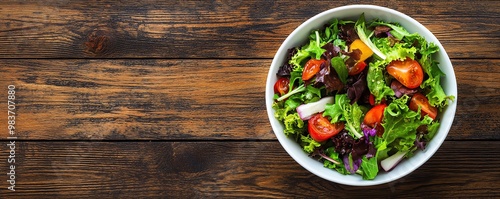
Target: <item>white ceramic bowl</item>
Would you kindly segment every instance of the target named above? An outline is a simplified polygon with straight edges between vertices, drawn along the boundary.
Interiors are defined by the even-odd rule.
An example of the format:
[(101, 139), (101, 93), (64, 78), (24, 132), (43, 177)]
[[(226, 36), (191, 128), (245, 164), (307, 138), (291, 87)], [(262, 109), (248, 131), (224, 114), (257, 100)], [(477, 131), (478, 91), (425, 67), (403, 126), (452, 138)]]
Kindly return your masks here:
[[(398, 179), (412, 172), (426, 162), (438, 149), (445, 139), (452, 124), (454, 117), (458, 98), (457, 93), (457, 86), (454, 71), (450, 60), (444, 48), (435, 36), (426, 28), (421, 24), (412, 18), (400, 12), (384, 7), (369, 5), (351, 5), (335, 8), (325, 11), (309, 19), (299, 26), (287, 37), (278, 50), (272, 62), (268, 75), (266, 85), (266, 105), (269, 119), (273, 130), (277, 138), (285, 150), (296, 162), (309, 171), (320, 177), (330, 181), (342, 184), (357, 186), (366, 186), (387, 183)], [(286, 57), (287, 49), (305, 44), (308, 40), (308, 36), (312, 30), (320, 28), (334, 18), (351, 20), (356, 21), (362, 13), (365, 13), (366, 22), (376, 18), (389, 22), (398, 22), (407, 29), (410, 33), (417, 32), (421, 35), (426, 38), (428, 42), (433, 42), (439, 46), (440, 50), (435, 58), (440, 63), (439, 67), (447, 75), (442, 80), (442, 85), (446, 94), (455, 96), (455, 100), (448, 105), (441, 114), (441, 124), (435, 137), (429, 142), (424, 151), (418, 151), (413, 157), (404, 160), (392, 170), (389, 172), (380, 171), (377, 177), (373, 180), (363, 180), (361, 176), (357, 175), (342, 175), (333, 170), (323, 167), (322, 163), (308, 156), (294, 140), (286, 137), (283, 131), (283, 126), (274, 116), (274, 111), (272, 107), (274, 91), (273, 86), (277, 79), (276, 74), (280, 66), (284, 64)]]

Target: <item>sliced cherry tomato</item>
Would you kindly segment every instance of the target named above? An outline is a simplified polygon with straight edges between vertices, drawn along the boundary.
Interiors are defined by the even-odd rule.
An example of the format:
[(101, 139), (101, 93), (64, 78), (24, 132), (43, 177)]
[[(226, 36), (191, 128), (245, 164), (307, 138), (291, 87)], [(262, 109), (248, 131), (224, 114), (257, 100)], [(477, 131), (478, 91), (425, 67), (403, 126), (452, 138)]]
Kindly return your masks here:
[(274, 85), (274, 92), (279, 94), (281, 96), (289, 92), (289, 87), (290, 81), (289, 79), (285, 77), (282, 77), (278, 79)]
[(438, 111), (438, 109), (437, 108), (430, 105), (427, 98), (422, 94), (421, 93), (418, 93), (414, 94), (410, 101), (409, 108), (414, 111), (418, 111), (418, 108), (420, 105), (421, 109), (421, 113), (422, 117), (426, 115), (429, 115), (433, 120), (436, 118)]
[(302, 79), (305, 81), (310, 79), (320, 71), (321, 67), (322, 64), (326, 63), (326, 60), (321, 59), (319, 60), (314, 59), (310, 59), (305, 65), (302, 76)]
[(322, 142), (325, 141), (339, 133), (343, 128), (344, 130), (345, 124), (342, 122), (340, 122), (333, 124), (325, 117), (323, 117), (322, 113), (320, 113), (313, 115), (308, 121), (308, 129), (309, 133), (314, 140), (318, 142)]
[(386, 104), (378, 104), (371, 108), (366, 114), (364, 118), (363, 123), (369, 126), (370, 127), (374, 128), (377, 124), (378, 127), (382, 122), (384, 111), (387, 106)]
[(388, 73), (406, 87), (412, 89), (419, 87), (423, 80), (424, 76), (423, 70), (420, 64), (416, 61), (410, 58), (406, 58), (404, 61), (396, 60), (391, 62), (386, 68)]
[(360, 61), (356, 63), (353, 67), (349, 68), (348, 75), (352, 75), (350, 76), (356, 75), (360, 73), (364, 70), (367, 65), (364, 61)]
[(361, 51), (361, 55), (359, 60), (356, 60), (360, 62), (365, 60), (372, 56), (373, 55), (373, 51), (362, 41), (359, 39), (355, 39), (351, 44), (349, 48), (350, 53), (351, 52), (355, 49), (359, 49)]
[(370, 94), (369, 97), (369, 101), (370, 105), (374, 106), (375, 104), (375, 96), (372, 94)]

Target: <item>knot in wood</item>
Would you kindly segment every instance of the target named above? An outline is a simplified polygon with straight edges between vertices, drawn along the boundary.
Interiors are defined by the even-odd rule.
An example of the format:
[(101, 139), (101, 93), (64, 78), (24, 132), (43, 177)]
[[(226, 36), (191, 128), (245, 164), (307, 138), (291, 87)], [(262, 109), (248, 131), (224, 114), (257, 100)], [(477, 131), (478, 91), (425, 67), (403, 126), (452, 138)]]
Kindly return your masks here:
[(85, 42), (86, 48), (87, 46), (87, 51), (97, 55), (104, 54), (109, 50), (111, 43), (111, 38), (109, 32), (104, 30), (96, 30), (91, 33), (90, 33), (88, 37), (88, 41)]

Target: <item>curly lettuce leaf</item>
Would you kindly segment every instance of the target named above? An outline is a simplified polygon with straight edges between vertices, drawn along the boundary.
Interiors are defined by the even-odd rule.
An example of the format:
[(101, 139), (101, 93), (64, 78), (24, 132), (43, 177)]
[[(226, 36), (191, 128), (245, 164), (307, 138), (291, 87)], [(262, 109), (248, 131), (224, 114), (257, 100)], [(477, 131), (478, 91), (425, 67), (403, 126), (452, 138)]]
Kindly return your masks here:
[(385, 108), (384, 115), (382, 125), (385, 129), (384, 133), (382, 137), (386, 143), (387, 146), (395, 147), (399, 151), (409, 151), (413, 148), (416, 137), (417, 132), (417, 128), (422, 125), (427, 125), (432, 122), (432, 118), (426, 116), (421, 120), (420, 110), (416, 112), (409, 109), (407, 105), (409, 98), (406, 94), (402, 98), (396, 99), (390, 104)]
[(361, 123), (363, 116), (363, 112), (357, 104), (357, 103), (352, 104), (348, 103), (346, 103), (344, 109), (344, 116), (346, 120), (346, 122), (345, 129), (349, 131), (354, 137), (361, 138), (363, 135), (361, 127)]
[(301, 144), (303, 148), (304, 151), (309, 154), (311, 153), (317, 148), (321, 146), (321, 143), (318, 142), (311, 138), (310, 135), (304, 136), (306, 135), (301, 135)]
[(394, 90), (390, 88), (390, 87), (386, 82), (384, 74), (384, 67), (383, 69), (385, 63), (384, 61), (378, 60), (378, 61), (370, 63), (367, 75), (367, 85), (371, 93), (374, 95), (376, 103), (378, 103), (387, 96), (393, 96), (395, 95)]
[(438, 121), (433, 121), (432, 123), (427, 126), (427, 129), (428, 133), (424, 135), (425, 140), (426, 140), (430, 141), (436, 134), (439, 128), (440, 124)]
[(310, 54), (307, 50), (306, 52), (305, 49), (306, 46), (305, 46), (300, 49), (297, 48), (297, 53), (293, 55), (291, 59), (289, 61), (289, 65), (290, 63), (293, 67), (293, 71), (298, 71), (302, 72), (304, 67), (305, 62), (309, 59), (310, 59)]
[(310, 39), (309, 43), (308, 44), (303, 46), (299, 49), (297, 47), (297, 53), (293, 55), (289, 62), (293, 67), (293, 71), (303, 71), (304, 66), (306, 61), (312, 58), (317, 59), (317, 60), (321, 59), (321, 56), (326, 50), (322, 48), (321, 40), (318, 31), (314, 31), (316, 32), (312, 33), (316, 35), (314, 39)]
[(429, 101), (429, 104), (432, 106), (437, 107), (441, 109), (447, 105), (448, 103), (448, 99), (449, 99), (453, 100), (454, 98), (446, 95), (440, 83), (441, 79), (440, 77), (429, 77), (428, 79), (424, 81), (421, 85), (421, 87), (426, 88), (428, 89), (424, 89), (428, 91), (428, 92), (426, 96)]
[(285, 106), (286, 102), (274, 102), (272, 107), (275, 111), (274, 115), (279, 121), (283, 122), (284, 126), (284, 134), (288, 136), (294, 135), (296, 136), (306, 131), (306, 126), (303, 120), (301, 120), (298, 114), (295, 109), (297, 104), (295, 104), (293, 100), (286, 105)]
[(346, 175), (350, 174), (348, 170), (345, 167), (342, 159), (336, 151), (335, 153), (335, 149), (334, 147), (330, 147), (325, 150), (325, 154), (332, 159), (339, 163), (340, 164), (336, 164), (330, 161), (326, 160), (324, 160), (324, 167), (336, 170), (338, 172), (341, 174)]
[(350, 105), (350, 100), (348, 99), (347, 94), (337, 94), (335, 97), (335, 104), (327, 104), (324, 113), (323, 111), (323, 116), (327, 116), (331, 118), (331, 123), (336, 123), (341, 121), (346, 123), (345, 129), (355, 138), (360, 138), (364, 136), (361, 129), (361, 123), (363, 112), (360, 107), (355, 103)]
[(415, 54), (417, 51), (416, 47), (410, 46), (406, 43), (396, 43), (392, 45), (391, 44), (390, 40), (386, 37), (384, 38), (374, 38), (373, 41), (374, 43), (380, 50), (382, 52), (386, 55), (385, 63), (387, 64), (395, 60), (404, 60), (408, 57), (412, 59), (415, 59)]

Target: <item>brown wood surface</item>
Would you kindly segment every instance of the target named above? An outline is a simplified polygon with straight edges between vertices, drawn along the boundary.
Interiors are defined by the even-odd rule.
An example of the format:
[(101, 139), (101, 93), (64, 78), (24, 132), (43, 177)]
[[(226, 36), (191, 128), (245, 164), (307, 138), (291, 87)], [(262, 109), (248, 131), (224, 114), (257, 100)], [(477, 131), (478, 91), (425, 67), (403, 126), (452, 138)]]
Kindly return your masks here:
[[(10, 83), (17, 86), (17, 124), (19, 137), (23, 139), (104, 139), (108, 140), (139, 139), (223, 139), (274, 138), (265, 109), (264, 97), (265, 83), (270, 62), (265, 60), (136, 60), (23, 60), (5, 60), (0, 67), (9, 69), (0, 73), (5, 79), (1, 81), (0, 88), (6, 88)], [(0, 122), (7, 123), (7, 118), (1, 117)], [(6, 105), (0, 109), (8, 111)]]
[(0, 189), (1, 196), (11, 196), (65, 198), (71, 197), (85, 198), (97, 196), (116, 197), (131, 196), (135, 198), (154, 197), (192, 198), (249, 197), (263, 198), (272, 197), (295, 198), (347, 198), (412, 197), (427, 198), (436, 196), (452, 198), (462, 197), (466, 195), (477, 197), (486, 197), (500, 194), (497, 183), (492, 183), (500, 180), (500, 172), (497, 165), (500, 164), (500, 146), (497, 141), (453, 141), (445, 142), (438, 152), (423, 166), (409, 175), (389, 184), (367, 187), (355, 187), (335, 184), (324, 180), (305, 170), (291, 159), (277, 142), (264, 142), (18, 142), (19, 152), (24, 155), (19, 159), (19, 189), (15, 192), (9, 192), (5, 189)]
[[(307, 19), (325, 10), (344, 5), (364, 2), (342, 1), (230, 1), (226, 0), (212, 1), (123, 1), (119, 3), (111, 1), (53, 1), (29, 3), (22, 1), (1, 1), (0, 6), (0, 57), (9, 58), (73, 58), (90, 57), (183, 58), (272, 58), (280, 44), (295, 28)], [(431, 30), (443, 44), (452, 58), (497, 58), (497, 51), (500, 41), (498, 20), (500, 7), (498, 1), (433, 1), (426, 2), (416, 1), (385, 1), (363, 1), (367, 3), (384, 6), (399, 10), (414, 18)]]
[[(244, 1), (240, 0), (190, 1), (9, 1), (0, 1), (0, 101), (0, 114), (0, 155), (0, 173), (10, 172), (7, 122), (7, 85), (16, 85), (16, 193), (8, 190), (7, 174), (0, 178), (0, 198), (139, 198), (156, 197), (179, 198), (266, 198), (405, 198), (409, 197), (428, 198), (500, 198), (499, 135), (500, 112), (500, 55), (500, 1), (397, 1), (393, 0), (359, 1)], [(458, 86), (458, 106), (453, 125), (442, 147), (428, 162), (411, 174), (392, 183), (369, 187), (344, 186), (321, 179), (301, 167), (283, 150), (270, 127), (265, 109), (264, 94), (267, 73), (273, 57), (283, 40), (301, 23), (322, 11), (344, 5), (366, 3), (389, 7), (412, 16), (434, 33), (449, 54), (456, 74)]]
[[(269, 124), (264, 102), (265, 80), (271, 60), (196, 59), (182, 60), (148, 59), (115, 59), (111, 60), (83, 59), (15, 60), (2, 60), (0, 67), (5, 69), (0, 72), (4, 79), (0, 80), (0, 89), (12, 84), (17, 86), (17, 134), (20, 139), (35, 140), (117, 140), (240, 139), (275, 139)], [(493, 130), (499, 127), (498, 121), (489, 119), (500, 117), (497, 109), (491, 108), (500, 105), (500, 71), (498, 59), (483, 60), (475, 59), (453, 59), (459, 90), (456, 119), (448, 138), (452, 140), (471, 139), (500, 139), (500, 134)], [(7, 118), (0, 116), (0, 124), (7, 124)], [(7, 112), (7, 106), (1, 106), (0, 112)], [(6, 99), (7, 93), (3, 92), (0, 97)]]

